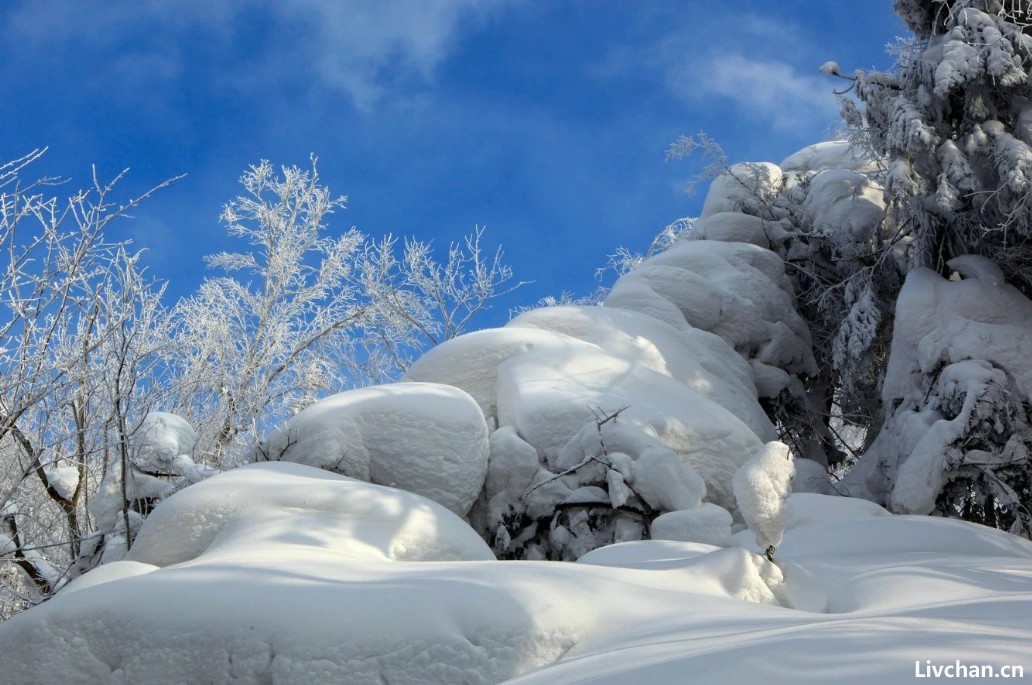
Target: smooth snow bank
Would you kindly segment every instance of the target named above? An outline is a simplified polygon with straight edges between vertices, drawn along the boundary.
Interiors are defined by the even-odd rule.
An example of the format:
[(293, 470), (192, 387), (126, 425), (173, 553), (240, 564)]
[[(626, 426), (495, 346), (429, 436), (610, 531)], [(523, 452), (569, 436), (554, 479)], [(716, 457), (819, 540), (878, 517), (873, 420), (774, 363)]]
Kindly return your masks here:
[[(453, 553), (422, 553), (418, 562), (391, 561), (388, 541), (417, 526), (423, 551), (480, 541), (457, 517), (425, 499), (294, 464), (277, 463), (245, 467), (185, 489), (160, 505), (183, 527), (197, 507), (197, 522), (220, 518), (209, 514), (220, 498), (237, 510), (198, 555), (155, 570), (139, 562), (120, 562), (85, 576), (55, 598), (0, 625), (0, 652), (5, 682), (33, 685), (56, 683), (292, 683), (420, 684), (693, 682), (836, 683), (911, 683), (915, 661), (1020, 664), (1030, 668), (1027, 646), (1032, 638), (1032, 543), (995, 530), (953, 520), (888, 516), (883, 510), (840, 497), (793, 495), (778, 568), (746, 550), (664, 541), (626, 543), (593, 551), (576, 564), (551, 562), (431, 561)], [(151, 537), (168, 540), (176, 523), (142, 529), (138, 546)], [(290, 496), (278, 503), (269, 500), (281, 486)]]
[(257, 460), (282, 460), (306, 464), (374, 483), (396, 487), (427, 497), (464, 516), (481, 490), (487, 470), (488, 430), (481, 408), (470, 395), (455, 387), (429, 383), (399, 383), (345, 392), (319, 400), (288, 420), (282, 428), (265, 438), (256, 454)]
[[(486, 545), (463, 521), (442, 506), (409, 492), (374, 485), (298, 464), (283, 462), (269, 462), (240, 467), (185, 489), (157, 507), (145, 521), (126, 559), (156, 566), (168, 566), (235, 547), (246, 553), (266, 544), (320, 545), (341, 555), (384, 560), (406, 560), (410, 561), (494, 559)], [(278, 526), (277, 521), (290, 520), (289, 527)]]

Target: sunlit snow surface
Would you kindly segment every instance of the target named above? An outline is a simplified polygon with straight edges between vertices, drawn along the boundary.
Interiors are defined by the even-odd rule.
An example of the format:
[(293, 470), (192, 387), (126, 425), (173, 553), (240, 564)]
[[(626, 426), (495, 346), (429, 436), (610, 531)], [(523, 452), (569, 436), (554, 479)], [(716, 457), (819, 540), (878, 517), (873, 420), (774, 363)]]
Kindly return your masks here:
[(74, 582), (52, 600), (0, 626), (0, 681), (14, 683), (497, 683), (684, 683), (911, 682), (917, 661), (1032, 665), (1032, 543), (992, 530), (951, 520), (892, 516), (869, 502), (802, 493), (791, 497), (785, 538), (778, 551), (780, 570), (746, 549), (755, 543), (747, 530), (731, 538), (744, 548), (664, 541), (626, 543), (594, 551), (577, 563), (492, 561), (488, 548), (460, 518), (425, 498), (291, 463), (263, 463), (225, 473), (175, 494), (148, 518), (128, 561), (112, 563)]

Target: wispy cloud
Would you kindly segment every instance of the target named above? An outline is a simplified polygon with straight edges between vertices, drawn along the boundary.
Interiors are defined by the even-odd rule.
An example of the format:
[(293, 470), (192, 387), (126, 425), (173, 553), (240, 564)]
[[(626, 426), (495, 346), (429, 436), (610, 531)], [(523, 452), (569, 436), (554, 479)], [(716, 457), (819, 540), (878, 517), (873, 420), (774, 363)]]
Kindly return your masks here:
[[(153, 78), (173, 78), (181, 72), (178, 62), (188, 58), (189, 41), (212, 39), (237, 46), (237, 52), (226, 55), (236, 63), (219, 65), (237, 76), (239, 88), (248, 85), (247, 74), (261, 72), (261, 79), (300, 79), (345, 94), (360, 110), (372, 107), (392, 86), (432, 84), (436, 68), (450, 55), (462, 34), (506, 5), (496, 0), (298, 0), (271, 3), (249, 0), (233, 3), (204, 0), (137, 0), (133, 2), (85, 3), (78, 0), (50, 0), (41, 4), (25, 0), (8, 11), (1, 30), (8, 43), (24, 46), (50, 59), (60, 60), (79, 47), (109, 53), (118, 70), (134, 62), (161, 67), (150, 72)], [(247, 31), (258, 24), (270, 33), (270, 44), (246, 44)], [(150, 39), (160, 34), (164, 42)]]
[[(614, 46), (603, 61), (596, 65), (596, 76), (606, 78), (642, 72), (650, 74), (655, 83), (677, 97), (696, 113), (710, 116), (715, 112), (724, 112), (733, 119), (740, 117), (772, 133), (796, 135), (800, 141), (824, 134), (837, 119), (838, 107), (831, 84), (817, 73), (817, 66), (827, 58), (811, 54), (812, 37), (804, 27), (780, 16), (745, 12), (732, 8), (707, 8), (703, 11), (660, 14), (639, 41)], [(719, 40), (705, 38), (719, 35)]]
[(824, 127), (835, 119), (838, 109), (832, 90), (826, 79), (803, 73), (795, 67), (782, 61), (753, 58), (736, 52), (712, 56), (703, 61), (684, 65), (680, 70), (670, 74), (670, 86), (685, 98), (693, 99), (719, 97), (732, 104), (742, 114), (752, 120), (768, 124), (778, 132), (804, 131)]

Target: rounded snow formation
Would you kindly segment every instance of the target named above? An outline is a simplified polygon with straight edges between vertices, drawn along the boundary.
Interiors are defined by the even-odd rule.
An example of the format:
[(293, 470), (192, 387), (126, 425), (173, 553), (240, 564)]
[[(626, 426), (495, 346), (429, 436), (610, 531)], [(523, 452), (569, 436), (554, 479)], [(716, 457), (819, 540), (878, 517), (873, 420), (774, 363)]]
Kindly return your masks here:
[(738, 470), (733, 479), (734, 494), (740, 510), (750, 530), (754, 532), (757, 544), (763, 548), (776, 547), (780, 544), (787, 522), (787, 503), (795, 470), (791, 453), (787, 445), (780, 442), (770, 442)]
[(752, 381), (752, 372), (747, 362), (718, 335), (696, 328), (678, 329), (663, 321), (639, 312), (613, 306), (595, 307), (560, 306), (535, 309), (521, 314), (507, 324), (506, 329), (540, 329), (573, 337), (598, 346), (609, 353), (635, 362), (684, 384), (731, 412), (749, 426), (760, 440), (775, 440), (776, 430), (756, 399), (756, 389)]
[(455, 387), (430, 383), (399, 383), (345, 392), (319, 400), (288, 420), (285, 425), (263, 441), (256, 454), (257, 461), (290, 461), (314, 466), (362, 480), (406, 490), (434, 500), (460, 515), (466, 514), (481, 490), (487, 470), (488, 448), (488, 430), (483, 413), (473, 396)]
[(783, 174), (780, 167), (769, 162), (755, 163), (751, 162), (733, 165), (725, 172), (716, 177), (711, 184), (701, 212), (701, 218), (706, 218), (721, 212), (742, 212), (764, 217), (769, 211), (763, 202), (773, 197), (783, 185)]
[[(682, 240), (666, 251), (652, 257), (617, 281), (606, 301), (607, 306), (644, 310), (678, 327), (685, 325), (718, 335), (762, 372), (766, 366), (790, 373), (817, 373), (809, 330), (795, 309), (793, 288), (785, 274), (783, 260), (774, 252), (751, 244), (710, 240)], [(671, 319), (671, 311), (681, 320), (680, 326)]]
[(785, 158), (778, 166), (783, 172), (814, 173), (826, 170), (846, 170), (869, 174), (879, 171), (879, 163), (856, 149), (850, 142), (841, 140), (818, 143), (808, 146)]
[(166, 474), (175, 473), (173, 461), (180, 455), (191, 455), (197, 439), (196, 433), (187, 421), (177, 415), (166, 412), (157, 411), (146, 414), (142, 420), (130, 433), (130, 457), (133, 465), (145, 471)]
[(706, 544), (718, 547), (729, 546), (732, 533), (732, 516), (727, 510), (711, 503), (704, 503), (699, 507), (694, 509), (671, 511), (654, 519), (651, 526), (652, 539)]
[(785, 230), (779, 222), (767, 221), (755, 216), (734, 212), (719, 212), (698, 220), (693, 226), (693, 238), (726, 242), (737, 242), (748, 243), (769, 249), (781, 243), (786, 237)]
[(36, 685), (59, 683), (161, 685), (168, 683), (324, 683), (446, 685), (690, 682), (704, 672), (709, 683), (913, 683), (915, 660), (1001, 665), (1026, 663), (1032, 632), (1032, 543), (996, 530), (954, 520), (893, 516), (867, 503), (840, 497), (793, 495), (778, 567), (757, 556), (749, 530), (733, 537), (737, 548), (658, 540), (617, 544), (589, 553), (578, 563), (493, 561), (480, 539), (457, 516), (423, 498), (296, 464), (272, 463), (243, 467), (186, 488), (159, 505), (140, 533), (131, 560), (103, 566), (72, 583), (51, 600), (0, 624), (3, 682)]
[(579, 350), (596, 350), (575, 338), (544, 330), (529, 328), (494, 328), (464, 334), (446, 341), (427, 351), (409, 367), (402, 380), (447, 384), (464, 390), (477, 401), (485, 417), (492, 419), (497, 417), (496, 377), (499, 364), (516, 355), (532, 351), (564, 351), (575, 353)]
[(872, 248), (866, 243), (873, 238), (876, 228), (885, 216), (886, 207), (883, 188), (862, 173), (843, 169), (827, 169), (816, 174), (810, 182), (806, 198), (803, 204), (806, 219), (816, 234), (828, 235), (837, 234), (836, 242), (859, 245), (868, 251)]
[(450, 560), (486, 560), (495, 558), (485, 544), (454, 514), (438, 504), (410, 492), (374, 485), (303, 465), (284, 462), (268, 462), (249, 465), (225, 472), (182, 490), (160, 504), (145, 521), (126, 560), (162, 567), (193, 560), (201, 556), (234, 556), (277, 544), (326, 547), (339, 555), (366, 559), (419, 561)]

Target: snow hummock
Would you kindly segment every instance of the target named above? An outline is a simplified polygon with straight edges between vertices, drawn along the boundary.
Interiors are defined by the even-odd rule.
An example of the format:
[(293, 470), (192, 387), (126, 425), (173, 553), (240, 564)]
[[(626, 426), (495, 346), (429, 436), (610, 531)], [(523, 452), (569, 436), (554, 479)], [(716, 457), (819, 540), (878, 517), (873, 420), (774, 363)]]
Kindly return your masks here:
[(725, 509), (711, 503), (704, 503), (700, 506), (692, 509), (672, 511), (661, 515), (652, 521), (651, 530), (652, 539), (701, 543), (721, 547), (728, 546), (732, 532), (732, 515)]
[(256, 452), (258, 460), (283, 460), (306, 464), (370, 482), (405, 489), (431, 499), (464, 516), (481, 491), (487, 470), (488, 430), (481, 408), (469, 394), (453, 386), (429, 383), (399, 383), (344, 392), (319, 400), (286, 421), (285, 425), (264, 439)]

